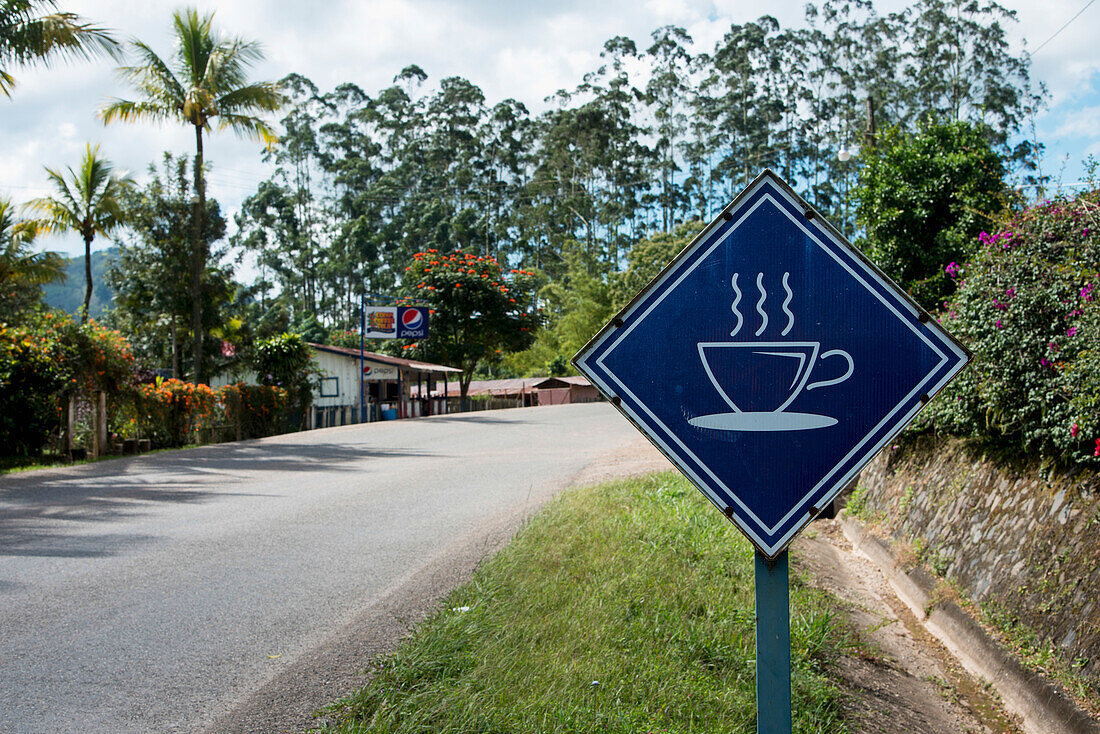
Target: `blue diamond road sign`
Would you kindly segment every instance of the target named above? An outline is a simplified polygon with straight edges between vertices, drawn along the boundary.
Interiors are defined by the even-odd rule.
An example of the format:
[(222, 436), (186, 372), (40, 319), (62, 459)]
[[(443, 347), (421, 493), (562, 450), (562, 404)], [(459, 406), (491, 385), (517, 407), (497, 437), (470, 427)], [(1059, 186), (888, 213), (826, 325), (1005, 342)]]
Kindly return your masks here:
[(766, 170), (573, 359), (576, 365), (768, 558), (774, 558), (969, 360), (969, 352), (814, 212), (778, 175)]

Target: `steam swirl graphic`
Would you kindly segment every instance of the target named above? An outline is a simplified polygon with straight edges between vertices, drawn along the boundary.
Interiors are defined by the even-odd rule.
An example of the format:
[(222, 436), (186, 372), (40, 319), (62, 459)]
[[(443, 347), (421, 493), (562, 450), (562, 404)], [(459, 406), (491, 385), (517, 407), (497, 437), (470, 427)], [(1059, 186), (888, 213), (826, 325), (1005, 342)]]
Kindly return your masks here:
[[(787, 317), (787, 322), (781, 333), (782, 337), (788, 335), (795, 323), (795, 317), (789, 307), (794, 295), (789, 284), (789, 272), (784, 272), (781, 283), (786, 296), (780, 308)], [(739, 309), (743, 294), (738, 285), (739, 273), (734, 273), (731, 280), (731, 286), (735, 295), (731, 309), (737, 320), (734, 329), (729, 333), (732, 338), (740, 332), (745, 319)], [(767, 299), (767, 293), (763, 281), (763, 272), (757, 274), (756, 284), (760, 297), (756, 305), (756, 311), (761, 315), (761, 323), (755, 333), (756, 337), (763, 334), (769, 322), (769, 318), (763, 307)]]
[(738, 274), (734, 272), (731, 284), (735, 294), (735, 298), (732, 304), (732, 310), (737, 319), (736, 326), (730, 334), (731, 337), (735, 336), (741, 329), (744, 319), (738, 309), (738, 305), (742, 297), (742, 293), (738, 287), (737, 282)]
[(786, 292), (787, 296), (782, 305), (782, 309), (788, 318), (788, 323), (781, 333), (782, 336), (786, 336), (794, 326), (794, 316), (788, 307), (793, 298), (793, 294), (788, 284), (789, 272), (785, 272), (782, 279), (782, 286)]
[(766, 328), (769, 319), (767, 314), (762, 307), (766, 300), (767, 294), (763, 284), (763, 273), (758, 273), (756, 283), (760, 294), (760, 298), (756, 305), (756, 310), (762, 316), (762, 321), (759, 328), (755, 333), (756, 336), (760, 336)]

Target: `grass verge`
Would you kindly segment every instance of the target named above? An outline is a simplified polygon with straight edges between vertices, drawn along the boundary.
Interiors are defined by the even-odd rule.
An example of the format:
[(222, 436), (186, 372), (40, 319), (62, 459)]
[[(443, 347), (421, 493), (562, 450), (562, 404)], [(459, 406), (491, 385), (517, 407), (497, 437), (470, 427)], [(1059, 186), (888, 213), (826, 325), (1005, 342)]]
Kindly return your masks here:
[[(481, 732), (755, 732), (755, 706), (753, 552), (749, 543), (680, 476), (670, 472), (570, 491), (539, 514), (506, 549), (482, 566), (469, 583), (450, 594), (441, 611), (416, 631), (395, 653), (379, 661), (371, 684), (326, 710), (322, 732)], [(835, 599), (792, 576), (792, 671), (794, 730), (801, 732), (844, 732), (849, 729), (841, 716), (842, 690), (829, 665), (851, 644)]]

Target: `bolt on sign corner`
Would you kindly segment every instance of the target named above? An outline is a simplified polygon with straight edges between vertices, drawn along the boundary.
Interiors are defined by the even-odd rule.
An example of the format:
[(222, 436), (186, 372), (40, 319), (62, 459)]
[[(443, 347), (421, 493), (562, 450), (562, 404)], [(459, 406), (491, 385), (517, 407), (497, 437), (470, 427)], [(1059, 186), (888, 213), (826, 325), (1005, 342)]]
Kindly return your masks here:
[(766, 169), (605, 327), (572, 360), (579, 370), (771, 559), (779, 555), (795, 537), (919, 411), (921, 407), (969, 362), (969, 352), (823, 219), (776, 174)]

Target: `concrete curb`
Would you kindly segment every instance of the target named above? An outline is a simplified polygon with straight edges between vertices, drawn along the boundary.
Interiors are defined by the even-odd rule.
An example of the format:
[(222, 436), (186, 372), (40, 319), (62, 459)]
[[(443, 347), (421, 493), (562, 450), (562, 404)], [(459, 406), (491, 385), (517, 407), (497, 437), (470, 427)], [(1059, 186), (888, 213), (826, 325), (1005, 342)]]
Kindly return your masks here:
[(1009, 712), (1020, 717), (1026, 734), (1100, 734), (1100, 725), (1090, 715), (1064, 696), (1044, 676), (1026, 671), (1015, 658), (1003, 651), (967, 613), (950, 600), (932, 603), (936, 581), (921, 567), (908, 572), (899, 567), (888, 545), (865, 530), (860, 522), (842, 511), (837, 518), (845, 535), (857, 550), (869, 557), (887, 577), (892, 588), (927, 630), (943, 643), (968, 672), (992, 684)]

